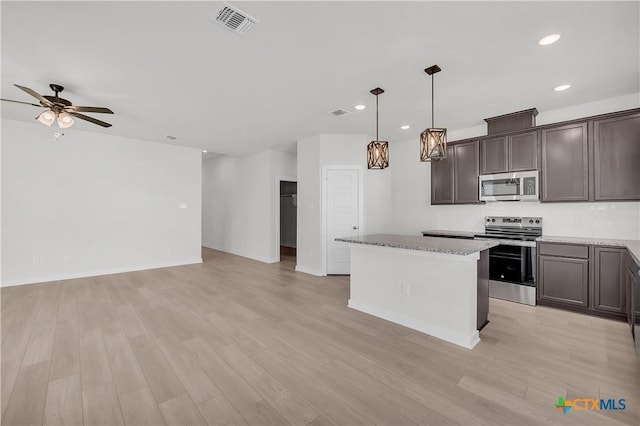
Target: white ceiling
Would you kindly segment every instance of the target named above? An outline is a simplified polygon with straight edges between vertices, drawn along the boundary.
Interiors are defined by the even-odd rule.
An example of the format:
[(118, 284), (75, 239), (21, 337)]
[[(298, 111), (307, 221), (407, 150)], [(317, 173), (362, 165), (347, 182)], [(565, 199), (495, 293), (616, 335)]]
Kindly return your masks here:
[[(430, 80), (422, 69), (437, 63), (444, 70), (436, 76), (436, 125), (455, 130), (481, 124), (483, 118), (534, 107), (544, 111), (640, 91), (639, 2), (229, 2), (261, 21), (244, 38), (213, 22), (211, 18), (222, 6), (223, 2), (1, 2), (2, 68), (2, 98), (31, 101), (30, 97), (11, 85), (15, 82), (47, 95), (50, 81), (66, 86), (63, 96), (77, 105), (107, 106), (116, 112), (115, 116), (92, 114), (114, 124), (108, 130), (76, 119), (75, 128), (164, 143), (168, 134), (179, 138), (173, 143), (231, 155), (243, 155), (266, 149), (294, 150), (297, 139), (319, 133), (375, 133), (375, 97), (368, 92), (379, 85), (387, 92), (380, 96), (380, 139), (408, 140), (430, 125)], [(30, 122), (37, 114), (36, 107), (2, 103), (2, 117)], [(540, 37), (555, 32), (563, 34), (559, 42), (546, 48), (536, 44)], [(354, 114), (337, 119), (329, 112), (342, 106)], [(553, 92), (552, 87), (567, 82), (573, 87), (565, 92)], [(369, 108), (355, 112), (353, 106), (363, 102)], [(412, 125), (410, 130), (399, 130), (404, 123)]]

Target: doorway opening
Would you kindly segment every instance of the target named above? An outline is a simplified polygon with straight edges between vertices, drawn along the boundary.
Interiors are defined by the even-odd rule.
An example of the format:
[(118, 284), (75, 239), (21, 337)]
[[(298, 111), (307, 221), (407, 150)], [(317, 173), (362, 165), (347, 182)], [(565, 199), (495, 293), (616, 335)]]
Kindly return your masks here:
[(279, 249), (280, 253), (279, 257), (280, 261), (290, 262), (295, 268), (296, 254), (297, 226), (297, 182), (290, 180), (280, 180), (279, 185)]

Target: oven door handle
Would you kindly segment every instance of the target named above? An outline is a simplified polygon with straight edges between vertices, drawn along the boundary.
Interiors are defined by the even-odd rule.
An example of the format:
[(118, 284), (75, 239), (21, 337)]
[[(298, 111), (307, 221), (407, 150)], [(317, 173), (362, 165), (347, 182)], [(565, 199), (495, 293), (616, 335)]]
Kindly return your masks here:
[(510, 254), (505, 254), (499, 253), (501, 254), (490, 253), (490, 259), (497, 259), (514, 260), (521, 261), (523, 256)]

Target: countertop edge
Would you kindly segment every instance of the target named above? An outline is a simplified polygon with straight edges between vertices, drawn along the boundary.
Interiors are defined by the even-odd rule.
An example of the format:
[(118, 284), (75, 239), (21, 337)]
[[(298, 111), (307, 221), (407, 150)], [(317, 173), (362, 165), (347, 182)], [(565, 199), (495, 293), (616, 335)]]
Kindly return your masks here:
[[(450, 249), (443, 249), (436, 247), (417, 246), (409, 244), (405, 244), (380, 241), (360, 241), (355, 239), (345, 238), (336, 238), (335, 241), (366, 246), (371, 246), (392, 248), (416, 251), (417, 252), (426, 252), (444, 254), (459, 256), (467, 256), (487, 250), (498, 245), (498, 241), (481, 241), (482, 247), (475, 249), (462, 249), (458, 250)], [(443, 238), (441, 239), (451, 240), (451, 238)], [(411, 237), (411, 236), (398, 235), (398, 236)], [(419, 236), (420, 239), (429, 237), (425, 237)], [(433, 238), (439, 238), (437, 237), (430, 237)]]

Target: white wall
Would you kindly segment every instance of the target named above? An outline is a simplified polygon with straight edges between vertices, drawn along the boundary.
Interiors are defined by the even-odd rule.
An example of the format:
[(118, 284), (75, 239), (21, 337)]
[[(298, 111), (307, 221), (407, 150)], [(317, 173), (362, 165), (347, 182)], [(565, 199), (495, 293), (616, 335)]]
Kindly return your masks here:
[(279, 187), (278, 176), (296, 177), (296, 155), (273, 151), (266, 151), (245, 157), (218, 156), (203, 163), (203, 211), (202, 222), (204, 246), (236, 254), (265, 262), (279, 262), (276, 230), (279, 219), (276, 215), (276, 202), (279, 202)]
[(322, 258), (321, 175), (323, 166), (332, 165), (360, 165), (363, 169), (363, 223), (359, 225), (361, 233), (368, 234), (387, 232), (392, 215), (391, 204), (391, 169), (395, 161), (392, 153), (390, 159), (390, 168), (382, 170), (367, 170), (366, 159), (366, 146), (372, 139), (370, 135), (362, 134), (324, 134), (300, 140), (298, 144), (298, 209), (297, 270), (317, 275), (322, 275)]
[(320, 135), (299, 140), (297, 146), (297, 177), (298, 181), (297, 234), (296, 269), (316, 275), (321, 275), (321, 198)]
[(53, 129), (34, 123), (2, 120), (2, 285), (20, 284), (200, 262), (201, 168), (201, 154), (199, 150), (99, 134), (70, 128), (57, 143), (52, 140)]
[[(404, 234), (419, 234), (421, 230), (436, 229), (472, 231), (482, 231), (484, 227), (483, 217), (491, 215), (502, 216), (543, 216), (544, 234), (549, 235), (575, 236), (626, 239), (640, 239), (640, 202), (596, 203), (551, 203), (529, 202), (499, 202), (482, 205), (430, 206), (430, 163), (420, 163), (418, 157), (418, 136), (411, 140), (390, 144), (390, 155), (401, 167), (389, 167), (392, 172), (393, 218), (389, 231)], [(639, 107), (640, 94), (634, 94), (553, 111), (543, 111), (538, 115), (537, 124), (546, 124), (600, 114)], [(480, 131), (476, 128), (450, 131), (450, 140), (483, 135), (486, 129)]]

